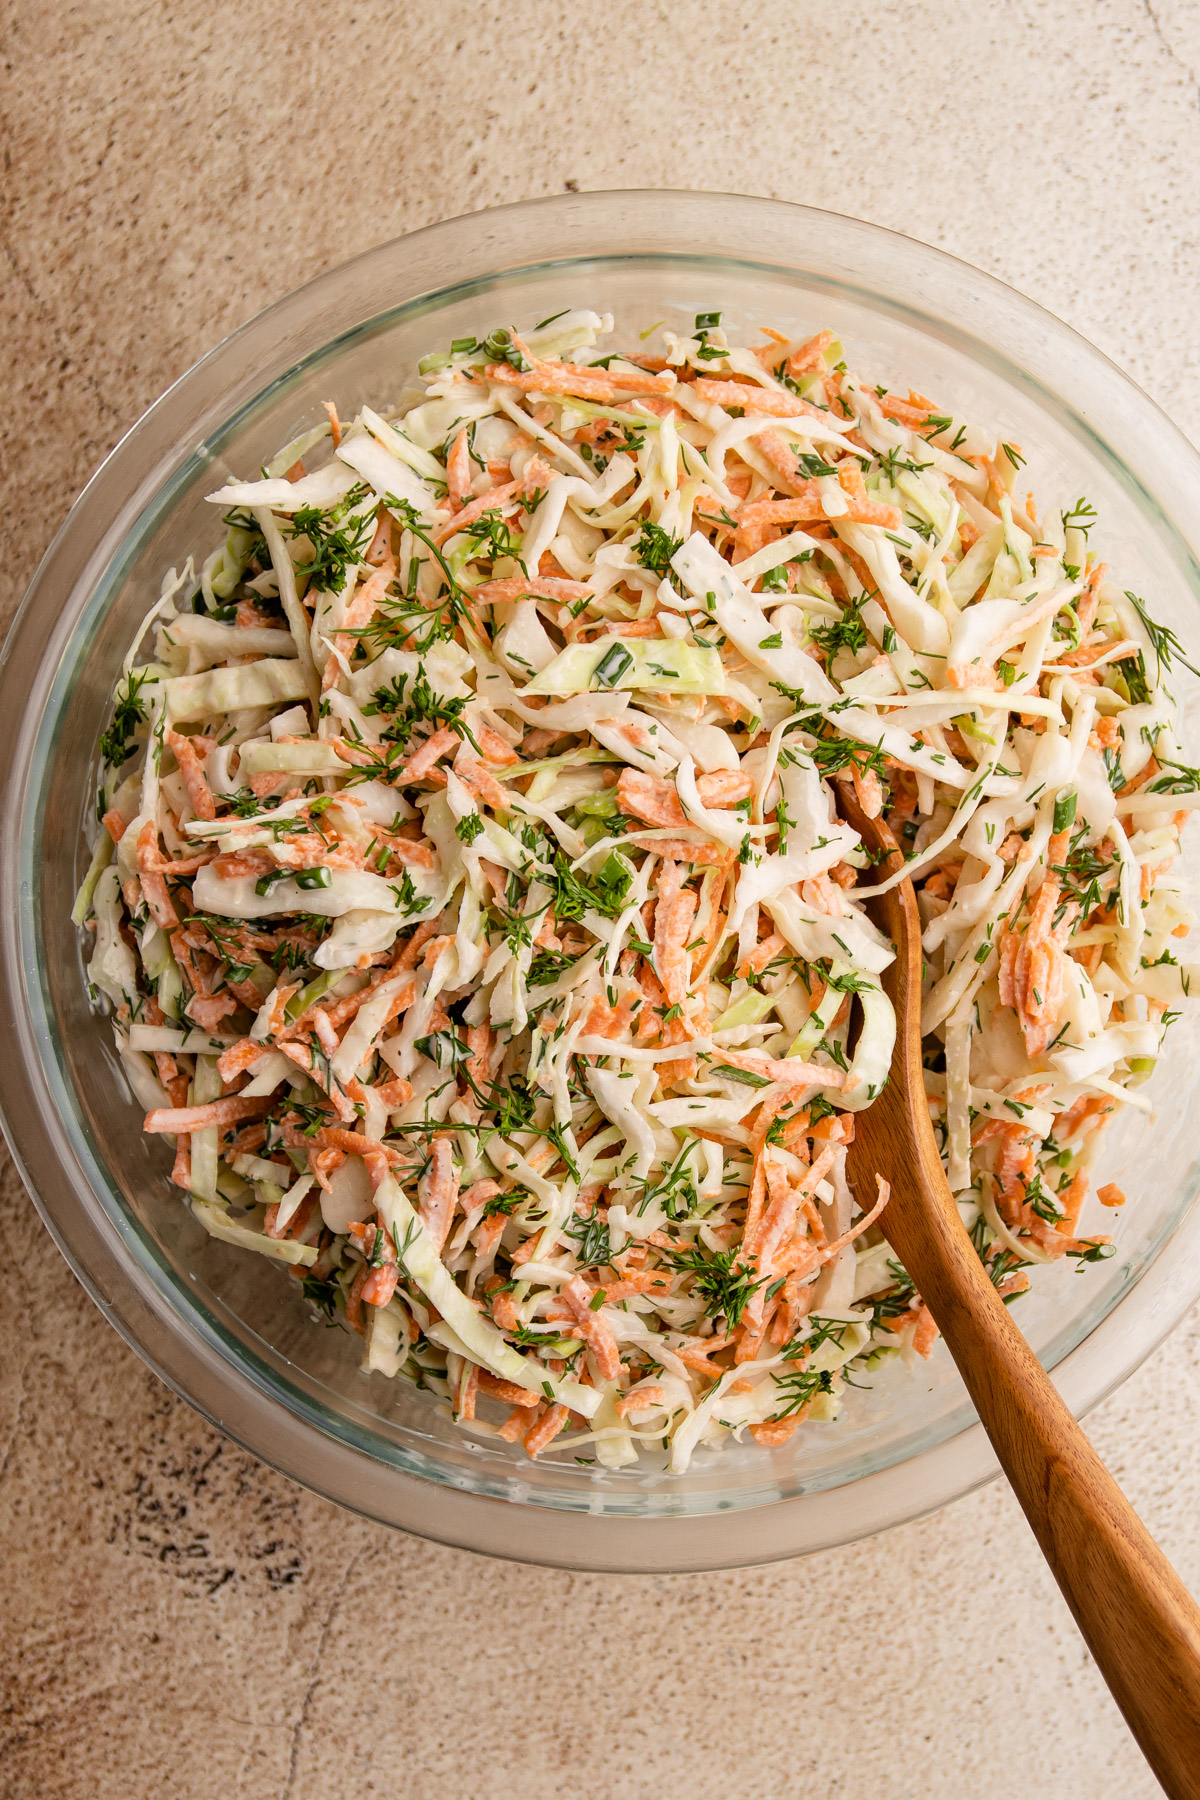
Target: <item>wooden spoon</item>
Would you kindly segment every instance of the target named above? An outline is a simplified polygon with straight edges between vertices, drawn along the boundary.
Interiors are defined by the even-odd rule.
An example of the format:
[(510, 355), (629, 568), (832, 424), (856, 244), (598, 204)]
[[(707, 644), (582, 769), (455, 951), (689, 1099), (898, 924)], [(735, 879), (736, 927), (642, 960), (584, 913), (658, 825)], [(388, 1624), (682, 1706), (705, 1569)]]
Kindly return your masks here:
[[(908, 880), (866, 904), (896, 947), (896, 960), (882, 978), (897, 1013), (897, 1034), (889, 1082), (871, 1106), (858, 1114), (847, 1166), (860, 1206), (872, 1206), (878, 1171), (892, 1186), (880, 1226), (941, 1330), (992, 1445), (1100, 1671), (1165, 1792), (1179, 1800), (1200, 1797), (1200, 1611), (1104, 1465), (1017, 1327), (972, 1246), (945, 1177), (925, 1098), (920, 1021), (922, 973), (921, 927), (912, 883)], [(844, 789), (841, 810), (873, 851), (891, 853), (880, 869), (889, 876), (903, 866), (894, 836), (882, 821), (868, 819)]]

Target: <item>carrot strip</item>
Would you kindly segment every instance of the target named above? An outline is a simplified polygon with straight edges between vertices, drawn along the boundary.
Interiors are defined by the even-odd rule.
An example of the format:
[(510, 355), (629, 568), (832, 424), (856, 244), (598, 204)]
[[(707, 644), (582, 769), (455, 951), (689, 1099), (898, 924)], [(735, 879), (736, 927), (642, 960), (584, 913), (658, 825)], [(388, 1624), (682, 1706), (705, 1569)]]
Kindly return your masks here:
[(268, 1096), (247, 1098), (228, 1096), (208, 1103), (186, 1107), (154, 1109), (145, 1115), (143, 1130), (148, 1133), (193, 1133), (211, 1125), (222, 1129), (243, 1119), (260, 1118), (270, 1109), (273, 1100)]
[(606, 1381), (614, 1381), (619, 1377), (621, 1366), (617, 1342), (611, 1327), (598, 1311), (592, 1310), (592, 1294), (580, 1275), (573, 1275), (560, 1289), (561, 1298), (574, 1320), (576, 1329), (593, 1354), (601, 1378)]

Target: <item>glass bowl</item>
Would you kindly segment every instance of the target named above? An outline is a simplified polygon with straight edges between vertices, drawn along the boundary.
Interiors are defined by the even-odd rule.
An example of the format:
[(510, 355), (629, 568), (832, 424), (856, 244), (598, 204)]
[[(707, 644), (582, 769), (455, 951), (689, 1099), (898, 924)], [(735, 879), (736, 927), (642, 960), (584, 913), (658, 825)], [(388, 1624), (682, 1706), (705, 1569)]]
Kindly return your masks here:
[[(341, 413), (398, 393), (423, 352), (502, 322), (526, 323), (579, 302), (613, 312), (626, 331), (716, 308), (741, 332), (769, 323), (794, 334), (834, 327), (858, 369), (923, 391), (1023, 447), (1040, 502), (1064, 507), (1085, 493), (1100, 510), (1097, 548), (1185, 642), (1200, 640), (1200, 459), (1154, 405), (1110, 363), (1064, 326), (995, 280), (930, 248), (848, 218), (758, 199), (663, 191), (556, 197), (450, 221), (375, 249), (281, 300), (220, 345), (170, 389), (118, 445), (76, 503), (35, 578), (7, 644), (0, 686), (3, 858), (0, 1099), (12, 1148), (48, 1227), (90, 1295), (158, 1374), (221, 1429), (296, 1479), (364, 1514), (454, 1545), (532, 1561), (590, 1569), (673, 1571), (763, 1562), (847, 1541), (940, 1505), (993, 1475), (996, 1465), (943, 1346), (928, 1364), (855, 1394), (838, 1426), (808, 1425), (777, 1451), (731, 1445), (675, 1478), (648, 1464), (617, 1474), (462, 1436), (409, 1387), (358, 1371), (358, 1340), (320, 1326), (283, 1270), (207, 1238), (165, 1179), (170, 1153), (146, 1135), (110, 1048), (108, 1023), (89, 1010), (71, 909), (93, 795), (95, 743), (121, 656), (168, 568), (213, 539), (214, 515), (202, 498), (233, 472), (243, 478), (336, 399)], [(1085, 1410), (1129, 1374), (1200, 1293), (1200, 1225), (1194, 1145), (1200, 1017), (1177, 1024), (1153, 1085), (1154, 1120), (1128, 1115), (1106, 1145), (1105, 1172), (1133, 1196), (1115, 1228), (1118, 1254), (1099, 1268), (1052, 1267), (1020, 1306), (1020, 1321), (1073, 1409)]]

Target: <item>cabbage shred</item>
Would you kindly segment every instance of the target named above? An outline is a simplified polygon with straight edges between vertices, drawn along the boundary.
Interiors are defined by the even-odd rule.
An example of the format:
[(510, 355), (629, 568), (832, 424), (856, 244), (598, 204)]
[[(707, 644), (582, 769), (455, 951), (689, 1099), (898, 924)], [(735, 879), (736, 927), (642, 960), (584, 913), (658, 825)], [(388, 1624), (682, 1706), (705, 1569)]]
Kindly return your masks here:
[(1180, 646), (1095, 557), (1088, 502), (1041, 514), (1017, 490), (1023, 455), (923, 399), (856, 378), (831, 335), (735, 347), (714, 312), (638, 351), (601, 347), (613, 321), (581, 309), (430, 355), (398, 407), (308, 429), (253, 479), (213, 493), (226, 533), (199, 570), (172, 571), (127, 660), (101, 742), (100, 830), (74, 916), (94, 933), (89, 975), (150, 1130), (175, 1140), (173, 1178), (207, 1231), (287, 1264), (317, 1309), (363, 1334), (365, 1368), (424, 1387), (469, 1432), (620, 1466), (665, 1449), (674, 1469), (745, 1430), (766, 1447), (839, 1412), (843, 1383), (932, 1348), (933, 1321), (875, 1223), (888, 1195), (851, 1195), (844, 1168), (855, 1117), (887, 1079), (895, 1022), (880, 979), (893, 954), (864, 911), (876, 872), (836, 805), (843, 786), (898, 834), (926, 926), (926, 1086), (949, 1177), (980, 1255), (1006, 1299), (1027, 1287), (1033, 1264), (1109, 1253), (1106, 1234), (1080, 1235), (1080, 1214), (1103, 1127), (1151, 1071), (1192, 975), (1178, 951), (1192, 919), (1170, 870), (1200, 777), (1180, 756), (1167, 677)]

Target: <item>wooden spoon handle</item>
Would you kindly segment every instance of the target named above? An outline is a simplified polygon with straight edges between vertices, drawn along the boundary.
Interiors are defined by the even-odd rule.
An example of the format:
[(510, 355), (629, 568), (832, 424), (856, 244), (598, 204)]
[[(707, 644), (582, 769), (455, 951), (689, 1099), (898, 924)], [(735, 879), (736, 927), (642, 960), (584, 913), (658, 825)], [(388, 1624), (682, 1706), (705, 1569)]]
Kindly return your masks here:
[(1200, 1611), (1069, 1411), (1006, 1309), (960, 1226), (959, 1233), (911, 1245), (892, 1239), (923, 1296), (938, 1295), (933, 1309), (993, 1446), (1079, 1627), (1119, 1707), (1165, 1791), (1178, 1800), (1194, 1800), (1200, 1792)]
[[(1200, 1793), (1200, 1611), (1065, 1405), (1008, 1311), (974, 1249), (948, 1185), (925, 1099), (920, 1022), (922, 967), (920, 924), (911, 883), (905, 881), (877, 902), (878, 919), (898, 950), (883, 979), (897, 1010), (898, 1030), (890, 1081), (873, 1104), (858, 1115), (853, 1165), (872, 1188), (876, 1168), (893, 1173), (893, 1197), (881, 1221), (884, 1230), (941, 1330), (992, 1444), (1087, 1644), (1147, 1760), (1172, 1800), (1196, 1800)], [(895, 841), (878, 822), (866, 820), (851, 800), (845, 811), (867, 840), (894, 853)], [(903, 867), (895, 853), (883, 866), (889, 874)]]

